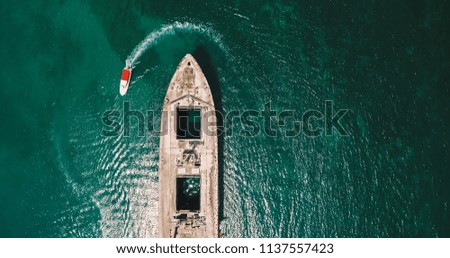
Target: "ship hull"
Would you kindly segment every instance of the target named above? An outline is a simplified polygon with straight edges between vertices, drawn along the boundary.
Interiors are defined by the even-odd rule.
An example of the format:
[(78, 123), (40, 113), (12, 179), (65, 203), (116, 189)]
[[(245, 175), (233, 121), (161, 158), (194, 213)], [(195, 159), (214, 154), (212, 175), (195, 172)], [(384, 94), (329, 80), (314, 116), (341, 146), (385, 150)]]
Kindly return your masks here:
[(218, 237), (218, 164), (217, 133), (215, 109), (211, 91), (207, 81), (200, 67), (192, 56), (188, 54), (181, 61), (170, 83), (164, 100), (161, 124), (159, 176), (159, 237)]

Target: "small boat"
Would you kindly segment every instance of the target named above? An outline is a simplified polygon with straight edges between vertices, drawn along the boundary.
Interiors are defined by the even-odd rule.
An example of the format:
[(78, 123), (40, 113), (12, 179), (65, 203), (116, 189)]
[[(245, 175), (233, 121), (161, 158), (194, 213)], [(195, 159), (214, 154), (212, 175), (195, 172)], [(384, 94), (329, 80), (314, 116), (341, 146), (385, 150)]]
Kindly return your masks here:
[(130, 82), (131, 78), (132, 70), (131, 68), (125, 67), (122, 72), (120, 83), (120, 93), (122, 96), (125, 95), (128, 89)]

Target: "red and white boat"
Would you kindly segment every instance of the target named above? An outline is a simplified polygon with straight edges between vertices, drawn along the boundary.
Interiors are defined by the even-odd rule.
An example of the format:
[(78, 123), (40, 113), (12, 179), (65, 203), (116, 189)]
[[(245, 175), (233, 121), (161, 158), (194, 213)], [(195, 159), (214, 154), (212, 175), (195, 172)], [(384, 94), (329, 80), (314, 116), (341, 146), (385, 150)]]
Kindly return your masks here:
[(131, 78), (132, 70), (133, 69), (125, 67), (122, 72), (120, 83), (120, 93), (122, 96), (125, 95), (128, 89), (130, 82)]

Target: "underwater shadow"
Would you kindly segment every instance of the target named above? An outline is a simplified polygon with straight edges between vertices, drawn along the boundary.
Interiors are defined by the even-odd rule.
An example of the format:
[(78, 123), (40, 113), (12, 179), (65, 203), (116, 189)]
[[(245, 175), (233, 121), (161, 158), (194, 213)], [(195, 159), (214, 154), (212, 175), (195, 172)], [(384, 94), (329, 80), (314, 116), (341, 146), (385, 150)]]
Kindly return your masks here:
[(200, 66), (207, 80), (211, 90), (213, 99), (215, 105), (217, 121), (218, 139), (218, 183), (219, 205), (219, 223), (224, 219), (223, 211), (224, 195), (224, 177), (223, 179), (224, 172), (223, 149), (224, 145), (223, 120), (223, 115), (224, 113), (222, 103), (222, 93), (217, 72), (213, 64), (210, 56), (206, 49), (202, 46), (198, 46), (192, 54)]

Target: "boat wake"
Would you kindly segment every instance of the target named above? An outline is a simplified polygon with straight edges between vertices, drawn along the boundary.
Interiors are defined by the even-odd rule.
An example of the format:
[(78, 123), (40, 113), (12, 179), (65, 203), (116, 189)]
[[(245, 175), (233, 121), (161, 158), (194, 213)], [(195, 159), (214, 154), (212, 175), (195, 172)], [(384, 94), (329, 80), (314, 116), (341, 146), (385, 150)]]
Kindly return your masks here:
[(220, 49), (227, 53), (228, 53), (227, 49), (222, 41), (222, 35), (211, 28), (207, 26), (199, 24), (195, 24), (188, 22), (174, 22), (174, 23), (162, 26), (161, 28), (152, 32), (142, 41), (134, 48), (127, 58), (126, 63), (126, 67), (133, 67), (137, 65), (139, 59), (145, 52), (156, 44), (162, 39), (167, 36), (175, 35), (177, 33), (194, 33), (206, 36), (207, 37), (220, 47)]

